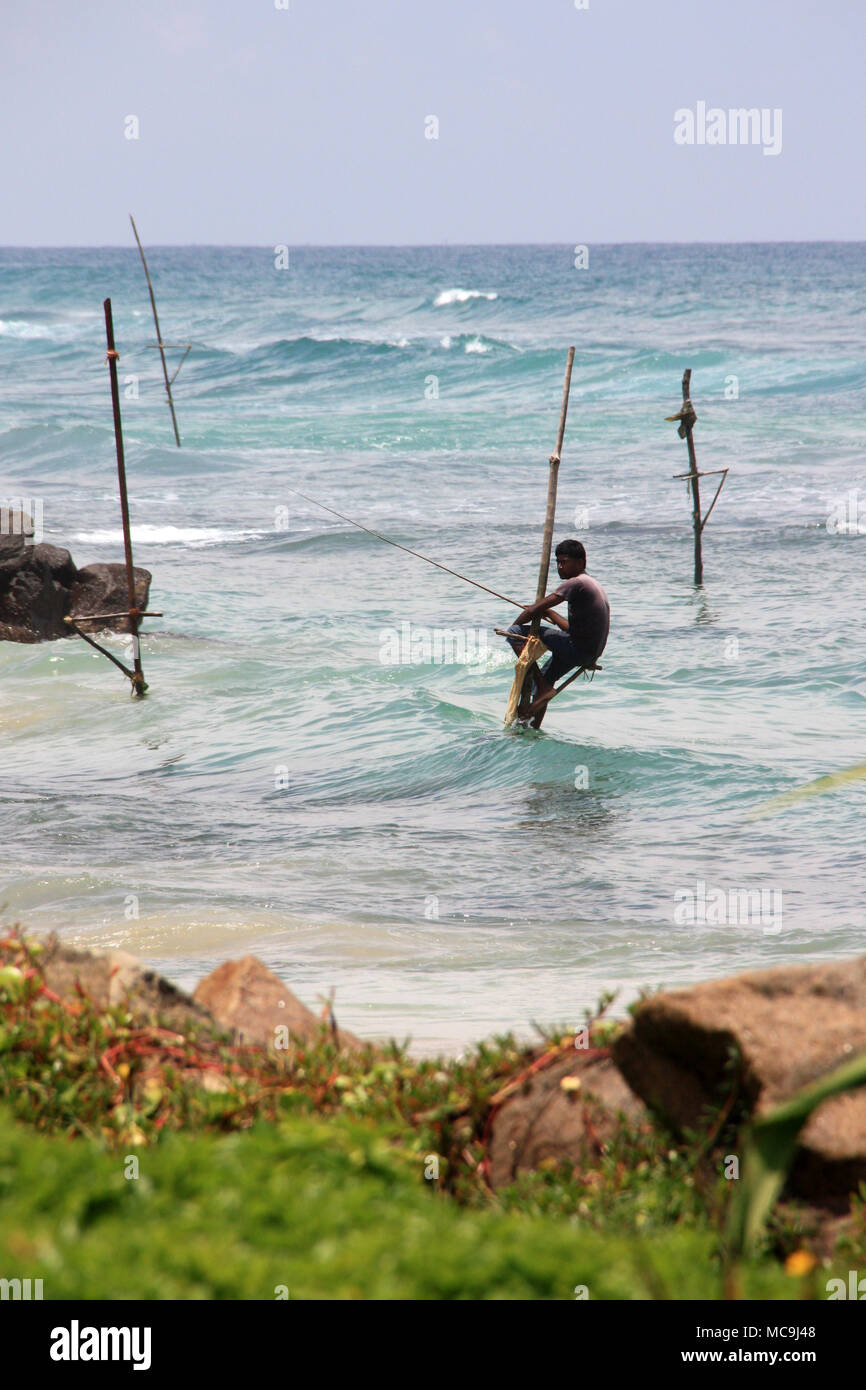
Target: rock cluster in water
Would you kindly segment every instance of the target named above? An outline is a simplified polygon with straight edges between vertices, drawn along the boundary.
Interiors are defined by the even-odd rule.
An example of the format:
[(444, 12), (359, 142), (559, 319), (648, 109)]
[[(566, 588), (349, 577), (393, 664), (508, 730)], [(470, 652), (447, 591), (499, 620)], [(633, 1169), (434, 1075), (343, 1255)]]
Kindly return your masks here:
[[(68, 616), (74, 617), (85, 632), (106, 628), (121, 632), (130, 630), (128, 618), (88, 621), (88, 615), (127, 611), (129, 607), (125, 565), (99, 563), (77, 568), (68, 550), (36, 540), (34, 524), (26, 513), (4, 508), (0, 514), (0, 640), (33, 643), (74, 635), (74, 630), (63, 620)], [(152, 575), (147, 570), (135, 568), (136, 606), (146, 609)]]

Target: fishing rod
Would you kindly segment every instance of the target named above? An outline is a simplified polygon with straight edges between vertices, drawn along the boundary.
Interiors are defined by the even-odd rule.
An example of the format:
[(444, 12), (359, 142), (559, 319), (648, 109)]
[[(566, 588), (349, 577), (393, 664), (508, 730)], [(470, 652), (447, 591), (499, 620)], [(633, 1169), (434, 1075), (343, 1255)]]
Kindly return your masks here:
[(334, 509), (294, 489), (286, 488), (285, 490), (326, 511), (347, 523), (382, 541), (418, 558), (463, 581), (503, 601), (524, 610), (526, 605), (501, 594), (482, 584), (382, 534), (340, 513)]

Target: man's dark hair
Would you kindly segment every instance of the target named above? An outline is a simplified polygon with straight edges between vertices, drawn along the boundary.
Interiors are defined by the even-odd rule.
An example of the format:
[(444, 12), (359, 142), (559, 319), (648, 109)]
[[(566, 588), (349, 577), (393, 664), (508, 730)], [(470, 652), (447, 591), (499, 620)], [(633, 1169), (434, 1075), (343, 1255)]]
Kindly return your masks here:
[(586, 553), (584, 545), (579, 540), (573, 539), (565, 539), (558, 544), (555, 549), (555, 556), (563, 555), (581, 561), (586, 565)]

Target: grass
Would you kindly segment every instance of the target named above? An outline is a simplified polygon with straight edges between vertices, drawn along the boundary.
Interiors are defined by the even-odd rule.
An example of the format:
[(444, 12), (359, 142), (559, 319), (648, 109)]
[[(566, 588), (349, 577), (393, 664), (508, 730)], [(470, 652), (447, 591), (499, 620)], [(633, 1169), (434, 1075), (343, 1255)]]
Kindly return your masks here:
[[(711, 1231), (676, 1226), (648, 1241), (587, 1229), (574, 1217), (464, 1208), (426, 1186), (419, 1166), (374, 1125), (340, 1116), (326, 1122), (291, 1113), (238, 1134), (172, 1134), (139, 1154), (138, 1177), (127, 1177), (129, 1157), (99, 1149), (90, 1142), (36, 1134), (0, 1112), (0, 1255), (4, 1275), (43, 1279), (46, 1298), (95, 1299), (275, 1299), (284, 1288), (291, 1299), (573, 1299), (576, 1285), (594, 1299), (648, 1299), (661, 1288), (671, 1297), (714, 1299), (720, 1294), (720, 1274)], [(746, 1285), (751, 1297), (790, 1298), (793, 1282), (777, 1267), (749, 1265)]]

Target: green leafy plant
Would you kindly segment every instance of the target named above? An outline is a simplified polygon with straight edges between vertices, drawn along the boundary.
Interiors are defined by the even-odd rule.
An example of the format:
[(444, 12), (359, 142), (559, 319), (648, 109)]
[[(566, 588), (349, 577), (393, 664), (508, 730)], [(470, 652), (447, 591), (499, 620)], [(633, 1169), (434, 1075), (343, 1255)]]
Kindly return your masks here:
[(742, 1180), (731, 1210), (728, 1234), (730, 1250), (733, 1255), (740, 1255), (753, 1249), (762, 1233), (771, 1210), (781, 1192), (795, 1153), (800, 1131), (813, 1113), (824, 1101), (866, 1084), (866, 1053), (859, 1055), (802, 1089), (788, 1101), (754, 1123), (751, 1128), (744, 1158)]

